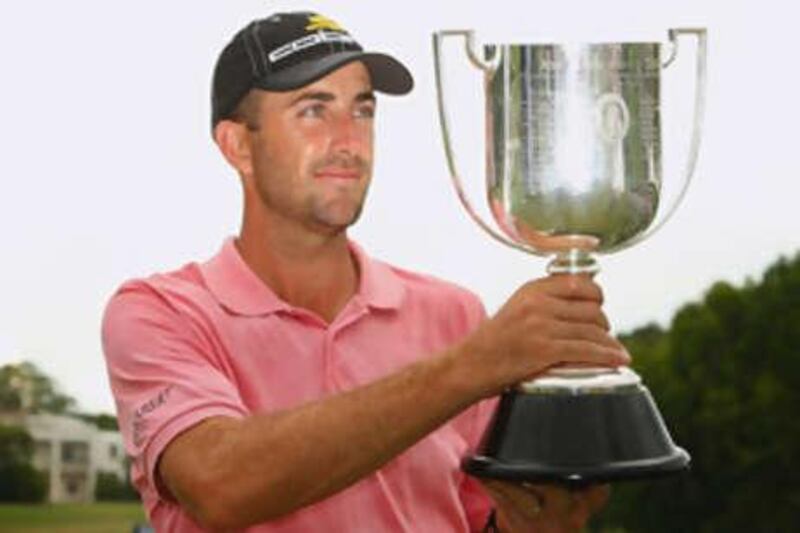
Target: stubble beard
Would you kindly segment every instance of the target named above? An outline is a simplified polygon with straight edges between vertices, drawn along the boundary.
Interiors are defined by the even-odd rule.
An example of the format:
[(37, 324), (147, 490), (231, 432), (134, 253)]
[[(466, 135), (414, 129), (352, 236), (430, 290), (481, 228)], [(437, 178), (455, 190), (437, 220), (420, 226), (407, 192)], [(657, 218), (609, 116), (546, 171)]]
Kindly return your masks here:
[(340, 214), (333, 209), (316, 198), (312, 197), (309, 199), (311, 218), (315, 226), (326, 228), (332, 233), (336, 234), (344, 232), (347, 228), (355, 224), (360, 217), (363, 210), (364, 202), (366, 195), (366, 189), (361, 197), (353, 208), (351, 213)]
[[(346, 168), (356, 168), (361, 176), (358, 180), (368, 180), (358, 198), (340, 198), (328, 199), (316, 191), (312, 191), (298, 203), (292, 202), (273, 194), (265, 181), (257, 180), (257, 191), (263, 205), (271, 211), (279, 213), (283, 218), (298, 220), (306, 227), (315, 232), (320, 232), (332, 236), (340, 235), (357, 222), (362, 214), (370, 182), (371, 170), (371, 164), (358, 157), (349, 158), (346, 162), (340, 157), (333, 157), (312, 165), (308, 176), (313, 176), (317, 170), (333, 164)], [(275, 175), (264, 179), (275, 179)], [(336, 205), (342, 202), (347, 205), (342, 206)]]
[[(333, 166), (344, 169), (349, 169), (357, 171), (359, 175), (359, 180), (367, 180), (363, 190), (359, 191), (360, 196), (356, 198), (350, 198), (350, 191), (343, 192), (344, 198), (328, 199), (313, 193), (309, 195), (308, 200), (307, 211), (310, 215), (312, 225), (321, 228), (327, 233), (334, 235), (340, 234), (357, 222), (362, 212), (370, 180), (371, 164), (358, 155), (350, 156), (336, 154), (311, 164), (309, 176), (313, 176), (324, 168)], [(343, 201), (345, 205), (338, 205)]]

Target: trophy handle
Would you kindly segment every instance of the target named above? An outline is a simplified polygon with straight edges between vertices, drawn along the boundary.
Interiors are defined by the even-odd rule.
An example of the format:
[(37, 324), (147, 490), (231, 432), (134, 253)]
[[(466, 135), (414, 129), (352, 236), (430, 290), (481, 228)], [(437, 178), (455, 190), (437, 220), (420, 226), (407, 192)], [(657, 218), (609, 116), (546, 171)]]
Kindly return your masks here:
[(705, 110), (707, 41), (707, 32), (705, 28), (676, 28), (668, 30), (668, 34), (672, 47), (669, 57), (662, 63), (662, 68), (667, 69), (677, 57), (678, 49), (678, 37), (682, 35), (692, 35), (697, 38), (696, 71), (696, 79), (694, 103), (694, 117), (689, 151), (686, 165), (684, 169), (684, 181), (678, 194), (666, 210), (663, 218), (654, 226), (641, 235), (625, 244), (624, 248), (648, 238), (657, 232), (672, 217), (688, 191), (695, 170), (699, 152), (703, 121)]
[(444, 39), (450, 37), (463, 37), (468, 58), (471, 64), (485, 73), (492, 74), (497, 68), (501, 60), (501, 54), (498, 47), (494, 47), (494, 55), (488, 60), (482, 60), (476, 52), (474, 30), (444, 30), (433, 33), (433, 42), (435, 75), (439, 116), (448, 168), (460, 202), (474, 222), (494, 239), (510, 247), (529, 253), (531, 250), (505, 237), (482, 218), (473, 206), (465, 191), (458, 172), (450, 136), (449, 113), (446, 105), (444, 71), (443, 67), (442, 48)]

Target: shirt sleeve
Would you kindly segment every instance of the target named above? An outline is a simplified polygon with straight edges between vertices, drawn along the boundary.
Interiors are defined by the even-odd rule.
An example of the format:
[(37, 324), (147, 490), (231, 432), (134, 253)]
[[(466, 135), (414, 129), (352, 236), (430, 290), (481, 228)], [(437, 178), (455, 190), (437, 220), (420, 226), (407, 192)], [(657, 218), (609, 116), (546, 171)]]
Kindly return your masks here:
[(102, 328), (103, 348), (113, 394), (115, 399), (120, 427), (128, 454), (132, 460), (132, 479), (145, 500), (172, 499), (158, 481), (157, 470), (158, 459), (165, 448), (177, 435), (205, 419), (216, 416), (242, 418), (247, 415), (247, 410), (234, 384), (225, 373), (207, 336), (167, 297), (145, 284), (128, 284), (114, 295), (106, 308)]

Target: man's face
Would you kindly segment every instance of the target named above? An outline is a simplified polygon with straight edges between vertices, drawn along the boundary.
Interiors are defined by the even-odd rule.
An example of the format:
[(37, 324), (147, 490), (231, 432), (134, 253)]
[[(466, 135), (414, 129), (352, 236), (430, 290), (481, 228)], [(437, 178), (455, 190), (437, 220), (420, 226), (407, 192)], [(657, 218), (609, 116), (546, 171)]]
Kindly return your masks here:
[(313, 231), (335, 233), (343, 230), (359, 217), (371, 177), (373, 146), (373, 122), (375, 103), (368, 72), (361, 62), (352, 62), (310, 85), (288, 92), (261, 92), (258, 110), (258, 130), (249, 133), (252, 158), (252, 178), (263, 207), (272, 214), (300, 224)]

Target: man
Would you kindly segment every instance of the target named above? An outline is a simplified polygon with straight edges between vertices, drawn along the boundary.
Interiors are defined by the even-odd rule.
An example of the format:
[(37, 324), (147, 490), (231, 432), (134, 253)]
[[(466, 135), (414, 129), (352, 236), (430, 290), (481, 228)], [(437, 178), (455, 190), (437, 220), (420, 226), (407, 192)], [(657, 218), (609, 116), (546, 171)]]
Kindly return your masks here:
[(245, 195), (241, 233), (209, 261), (123, 285), (108, 305), (103, 326), (104, 349), (136, 486), (158, 531), (230, 530), (277, 531), (452, 532), (482, 529), (493, 506), (501, 531), (565, 531), (581, 526), (606, 497), (603, 488), (572, 493), (553, 487), (489, 483), (485, 488), (459, 471), (459, 459), (476, 445), (491, 413), (492, 398), (508, 386), (564, 361), (618, 366), (629, 361), (624, 348), (609, 335), (598, 286), (580, 276), (554, 277), (524, 285), (492, 319), (486, 319), (478, 299), (460, 287), (375, 262), (347, 238), (346, 229), (358, 219), (371, 177), (375, 91), (400, 95), (412, 90), (412, 78), (404, 66), (386, 54), (366, 53), (337, 23), (314, 13), (286, 13), (255, 21), (240, 31), (220, 55), (213, 79), (212, 134), (224, 157), (239, 174)]

